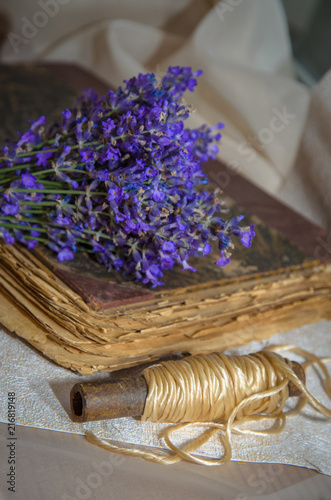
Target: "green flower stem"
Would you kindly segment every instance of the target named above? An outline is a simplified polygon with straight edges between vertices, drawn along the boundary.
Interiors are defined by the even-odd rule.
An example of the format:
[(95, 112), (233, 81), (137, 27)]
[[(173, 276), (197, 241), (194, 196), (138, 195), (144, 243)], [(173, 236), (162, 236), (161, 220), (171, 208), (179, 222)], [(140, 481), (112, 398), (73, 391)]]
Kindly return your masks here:
[(83, 239), (84, 238), (75, 237), (75, 242), (84, 243), (84, 244), (93, 245), (93, 243), (91, 241)]
[[(24, 164), (15, 165), (12, 167), (0, 168), (0, 178), (3, 173), (7, 173), (10, 172), (15, 173), (15, 171), (24, 169), (28, 167), (37, 167), (37, 163), (28, 163)], [(32, 171), (33, 175), (39, 175), (40, 173), (49, 172), (54, 172), (55, 169), (51, 168), (53, 169), (49, 169), (41, 171), (34, 172)], [(86, 165), (89, 162), (83, 162), (78, 164), (77, 163), (77, 167)], [(60, 168), (57, 170), (77, 170), (74, 168), (69, 169), (64, 169)], [(18, 179), (17, 178), (16, 174), (13, 180), (14, 180)]]
[[(56, 187), (62, 187), (64, 183), (65, 184), (68, 184), (64, 181), (60, 180), (53, 180), (43, 179), (42, 182), (44, 185), (49, 184), (51, 188), (52, 186)], [(6, 184), (10, 183), (15, 180), (17, 180), (17, 177), (12, 177), (1, 181), (0, 180), (1, 184)], [(73, 179), (76, 180), (84, 180), (84, 178), (80, 178), (82, 179)], [(30, 189), (33, 191), (33, 188), (27, 188)]]
[[(33, 155), (35, 155), (41, 153), (51, 153), (59, 151), (59, 147), (54, 149), (40, 150), (33, 150), (29, 152), (21, 153), (16, 154), (16, 158), (27, 157)], [(91, 141), (93, 142), (88, 142), (81, 144), (83, 145), (78, 144), (71, 146), (71, 150), (76, 149), (82, 149), (83, 147), (92, 146), (98, 146), (94, 149), (100, 149), (106, 145), (104, 144), (100, 144), (99, 141)], [(116, 142), (116, 140), (125, 138), (131, 134), (122, 134), (124, 135), (112, 137)], [(151, 132), (147, 130), (142, 132), (140, 133), (146, 133)]]
[(38, 150), (32, 150), (28, 152), (22, 153), (20, 153), (16, 154), (16, 158), (28, 157), (29, 156), (38, 154), (43, 153), (48, 153), (57, 152), (58, 150), (58, 148), (54, 148), (56, 149)]
[(77, 208), (75, 204), (65, 203), (61, 202), (63, 203), (57, 203), (57, 204), (60, 208), (65, 207)]
[(29, 240), (36, 240), (42, 243), (46, 243), (48, 240), (44, 238), (31, 236), (24, 235), (24, 239)]
[(51, 206), (68, 205), (74, 207), (75, 207), (75, 205), (65, 204), (60, 203), (60, 201), (43, 201), (37, 202), (30, 201), (26, 202), (22, 205), (23, 207), (28, 206), (37, 206), (35, 207), (42, 206)]
[(102, 233), (101, 233), (86, 229), (85, 228), (83, 232), (89, 234), (95, 235), (99, 237), (99, 238), (110, 239), (108, 240), (113, 240), (113, 238), (109, 236)]
[(46, 169), (35, 172), (34, 173), (33, 175), (37, 177), (43, 174), (49, 173), (53, 173), (53, 175), (56, 171), (57, 170), (63, 170), (61, 169), (51, 168), (49, 169), (50, 168)]
[[(21, 153), (17, 154), (16, 157), (17, 158), (29, 156), (41, 153), (50, 153), (59, 151), (59, 148), (54, 148), (56, 149), (40, 150), (33, 150), (29, 152)], [(92, 141), (94, 142), (85, 143), (81, 145), (79, 144), (73, 146), (69, 146), (71, 147), (71, 150), (79, 148), (81, 149), (82, 148), (88, 146), (98, 145), (100, 143), (97, 141)]]
[(19, 209), (19, 213), (32, 213), (43, 214), (43, 212), (44, 212), (42, 208), (38, 209), (33, 209), (34, 208), (30, 209)]
[[(66, 187), (67, 182), (66, 184), (64, 181), (46, 180), (45, 178), (42, 183), (44, 187), (49, 188), (57, 188)], [(32, 191), (34, 190), (32, 187)]]
[(15, 180), (17, 180), (17, 177), (12, 177), (8, 178), (5, 179), (1, 180), (0, 181), (1, 185), (7, 184), (13, 182)]
[[(25, 168), (30, 167), (36, 166), (36, 163), (25, 163), (27, 164), (22, 164), (11, 166), (13, 167), (0, 168), (0, 175), (4, 173), (11, 172), (15, 172), (16, 170), (20, 170)], [(16, 175), (15, 178), (16, 180)]]
[[(19, 220), (23, 222), (28, 222), (31, 224), (40, 224), (44, 225), (46, 224), (51, 227), (58, 227), (66, 231), (68, 228), (54, 222), (50, 222), (44, 219), (30, 218), (23, 217)], [(8, 223), (4, 223), (0, 222), (0, 225), (3, 226), (17, 228), (24, 230), (26, 229), (32, 231), (32, 230), (44, 232), (48, 232), (48, 229), (40, 228), (35, 228), (27, 226), (16, 224)], [(101, 233), (91, 230), (85, 229), (81, 232), (97, 236), (98, 238), (102, 238), (106, 239), (113, 240), (113, 238), (103, 233)], [(1, 216), (0, 220), (5, 220), (12, 221), (15, 216)], [(83, 240), (85, 243), (87, 241)], [(75, 236), (75, 240), (77, 239)]]
[(55, 173), (58, 171), (64, 172), (69, 171), (75, 171), (82, 174), (89, 175), (89, 172), (81, 170), (79, 170), (76, 168), (50, 168), (52, 169), (47, 169), (40, 171), (34, 172), (33, 175), (37, 177), (50, 173)]
[[(28, 212), (31, 210), (39, 210), (43, 212), (45, 211), (41, 208), (44, 206), (55, 207), (63, 208), (61, 207), (66, 207), (77, 208), (76, 205), (68, 203), (64, 203), (60, 201), (51, 202), (44, 201), (42, 201), (38, 203), (34, 202), (25, 202), (20, 209), (20, 211), (23, 210)], [(27, 207), (29, 208), (24, 208)]]
[[(47, 233), (47, 229), (41, 228), (36, 228), (27, 226), (23, 226), (19, 224), (7, 223), (6, 222), (4, 223), (0, 222), (2, 228), (3, 227), (15, 229), (26, 230), (31, 231), (35, 231)], [(1, 217), (1, 219), (5, 219), (5, 217)]]
[(53, 139), (49, 139), (44, 141), (41, 143), (37, 145), (36, 145), (40, 151), (40, 147), (41, 148), (52, 144), (57, 141), (56, 140), (54, 137)]
[[(44, 146), (52, 144), (57, 141), (56, 137), (51, 139), (48, 139), (37, 145), (39, 149)], [(75, 131), (72, 131), (72, 132), (65, 134), (59, 139), (62, 142), (75, 135)]]
[(102, 120), (104, 120), (104, 119), (109, 117), (113, 115), (117, 110), (113, 109), (113, 110), (103, 115)]
[[(10, 192), (13, 193), (35, 193), (56, 194), (87, 194), (87, 191), (70, 191), (66, 189), (61, 190), (55, 189), (24, 189), (19, 188), (17, 189), (11, 189)], [(105, 193), (93, 192), (93, 194), (101, 194), (105, 195), (109, 193)], [(2, 189), (1, 191), (2, 193), (6, 190)]]
[[(54, 222), (51, 222), (46, 219), (31, 218), (25, 217), (18, 219), (22, 222), (28, 222), (31, 224), (40, 224), (45, 226), (46, 225), (52, 227), (58, 227), (66, 231), (66, 230), (65, 226), (63, 226)], [(9, 220), (13, 220), (13, 216), (3, 216), (5, 217), (1, 217), (1, 219)], [(42, 230), (43, 232), (46, 231), (47, 233), (47, 229), (39, 229), (39, 227), (37, 228), (32, 228), (32, 230), (34, 229), (37, 231)], [(23, 225), (19, 227), (24, 230), (25, 228), (29, 228), (29, 226), (25, 226)]]
[[(102, 211), (93, 211), (94, 214), (101, 214), (105, 216), (111, 217), (114, 214), (110, 211), (108, 212)], [(133, 221), (135, 220), (133, 219), (132, 219)]]
[[(42, 220), (22, 217), (23, 218), (17, 219), (17, 220), (25, 222), (41, 224), (45, 224), (46, 221), (47, 223), (47, 220), (43, 219)], [(13, 221), (13, 219), (16, 219), (16, 216), (12, 216), (1, 216), (0, 219), (2, 220), (6, 220)], [(26, 226), (21, 226), (19, 227), (23, 228)]]

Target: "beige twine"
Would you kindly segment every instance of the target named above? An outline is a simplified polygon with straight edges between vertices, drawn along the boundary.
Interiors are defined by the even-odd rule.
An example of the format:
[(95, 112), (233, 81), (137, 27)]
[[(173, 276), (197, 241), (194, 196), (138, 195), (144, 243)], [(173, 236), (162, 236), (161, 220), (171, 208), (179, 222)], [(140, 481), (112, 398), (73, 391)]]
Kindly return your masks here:
[[(87, 431), (86, 439), (110, 451), (132, 456), (138, 456), (157, 463), (172, 464), (184, 459), (196, 463), (208, 465), (219, 465), (231, 460), (231, 433), (263, 435), (280, 433), (286, 425), (286, 416), (298, 414), (308, 401), (321, 414), (331, 417), (331, 411), (322, 404), (311, 394), (293, 371), (291, 362), (275, 352), (277, 350), (290, 350), (309, 359), (302, 365), (304, 369), (315, 362), (324, 374), (323, 386), (331, 400), (331, 378), (324, 363), (330, 361), (331, 357), (321, 359), (302, 349), (293, 346), (281, 345), (268, 348), (257, 353), (243, 356), (229, 356), (221, 353), (205, 354), (187, 357), (179, 361), (169, 361), (147, 367), (142, 373), (146, 380), (148, 388), (148, 394), (141, 420), (174, 423), (178, 425), (169, 426), (162, 435), (167, 445), (174, 453), (170, 455), (162, 455), (133, 448), (125, 448), (110, 444)], [(212, 437), (215, 433), (219, 433), (225, 454), (219, 459), (210, 459), (191, 455)], [(178, 430), (191, 427), (199, 427), (205, 432), (180, 448), (171, 441), (170, 436)], [(289, 394), (288, 385), (289, 380), (303, 392), (294, 410), (283, 412), (284, 406)], [(255, 430), (238, 428), (244, 423), (256, 422), (262, 419), (268, 419), (277, 424), (266, 430)]]

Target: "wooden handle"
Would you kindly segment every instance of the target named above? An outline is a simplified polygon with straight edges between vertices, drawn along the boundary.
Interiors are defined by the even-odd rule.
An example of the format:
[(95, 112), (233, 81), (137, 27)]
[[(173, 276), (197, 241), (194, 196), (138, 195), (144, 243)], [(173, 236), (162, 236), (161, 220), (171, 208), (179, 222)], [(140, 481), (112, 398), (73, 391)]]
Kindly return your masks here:
[[(79, 383), (75, 384), (72, 389), (70, 395), (72, 418), (75, 422), (82, 422), (129, 417), (142, 416), (148, 391), (147, 383), (143, 375), (135, 378), (130, 378), (110, 381)], [(303, 383), (305, 383), (305, 373), (302, 366), (298, 363), (293, 361), (292, 366), (294, 372)], [(302, 392), (290, 381), (288, 385), (289, 389), (289, 397), (299, 396)]]
[(119, 380), (96, 382), (78, 383), (73, 386), (70, 395), (71, 408), (74, 422), (85, 422), (99, 420), (119, 418), (131, 416), (139, 416), (143, 414), (148, 389), (145, 377), (141, 376), (136, 378), (130, 378)]

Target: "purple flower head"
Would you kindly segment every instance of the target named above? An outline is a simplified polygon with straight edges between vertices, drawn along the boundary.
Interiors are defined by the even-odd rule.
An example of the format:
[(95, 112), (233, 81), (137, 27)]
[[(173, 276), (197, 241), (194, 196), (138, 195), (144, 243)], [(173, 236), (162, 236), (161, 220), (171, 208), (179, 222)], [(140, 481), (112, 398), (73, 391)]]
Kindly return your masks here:
[(110, 173), (108, 169), (106, 169), (96, 172), (97, 173), (97, 177), (99, 181), (105, 181), (109, 180)]
[(71, 147), (69, 145), (65, 145), (63, 149), (62, 155), (60, 156), (65, 157), (70, 153), (71, 150)]
[(71, 223), (70, 219), (67, 217), (63, 217), (62, 213), (60, 213), (56, 216), (56, 220), (57, 224), (61, 225), (62, 226), (69, 226)]
[(63, 118), (66, 120), (69, 120), (70, 119), (72, 115), (70, 110), (68, 109), (64, 109), (66, 110), (62, 111)]
[(161, 266), (162, 270), (166, 270), (171, 269), (173, 268), (175, 264), (175, 260), (170, 254), (166, 253), (163, 253), (161, 250), (160, 254), (161, 260)]
[(115, 105), (117, 98), (117, 93), (111, 90), (108, 90), (107, 95), (107, 101), (108, 101), (110, 106), (113, 107)]
[(215, 262), (215, 264), (221, 267), (225, 266), (229, 264), (231, 260), (231, 256), (226, 256), (226, 255), (224, 251), (225, 250), (221, 250), (219, 259)]
[(65, 183), (66, 183), (74, 189), (78, 189), (79, 186), (77, 182), (68, 175), (62, 171), (61, 170), (57, 170), (56, 173), (56, 177)]
[(72, 250), (70, 248), (66, 247), (64, 247), (64, 248), (60, 250), (57, 256), (58, 260), (61, 262), (69, 260), (71, 260), (74, 258), (74, 254)]
[(206, 243), (203, 248), (203, 256), (207, 255), (212, 252), (212, 248), (210, 244), (208, 243)]
[(252, 243), (253, 238), (255, 235), (256, 234), (254, 230), (255, 229), (255, 225), (251, 225), (246, 229), (242, 230), (240, 238), (242, 244), (246, 247), (250, 247)]
[(162, 286), (163, 282), (158, 279), (159, 278), (163, 276), (163, 272), (161, 268), (157, 265), (153, 264), (146, 270), (145, 274), (146, 278), (142, 281), (145, 283), (151, 282), (152, 283), (151, 287), (154, 288), (158, 286)]
[(187, 227), (186, 224), (184, 224), (180, 216), (176, 216), (176, 220), (178, 227), (181, 231), (186, 231)]
[(181, 67), (178, 66), (174, 67), (169, 67), (168, 72), (162, 79), (162, 87), (166, 90), (170, 91), (171, 95), (177, 95), (181, 96), (186, 90), (193, 91), (197, 83), (196, 77), (199, 77), (203, 73), (201, 69), (193, 73), (191, 67)]
[(10, 233), (8, 230), (1, 227), (1, 219), (0, 222), (0, 235), (4, 240), (6, 245), (14, 244), (15, 243), (15, 239)]
[(5, 203), (1, 208), (2, 212), (6, 215), (12, 215), (14, 216), (18, 214), (19, 210), (19, 205), (9, 204), (11, 203)]
[(152, 199), (157, 202), (162, 201), (165, 197), (166, 196), (164, 192), (160, 191), (155, 185), (155, 187), (152, 193)]
[(156, 169), (152, 166), (151, 165), (149, 166), (145, 169), (145, 172), (144, 172), (147, 177), (155, 177), (158, 173), (157, 169)]
[(43, 126), (46, 122), (46, 117), (44, 116), (40, 116), (36, 121), (32, 122), (31, 127), (30, 125), (30, 130), (34, 131), (37, 128)]
[(230, 237), (227, 235), (221, 232), (218, 235), (218, 245), (220, 250), (226, 250), (228, 247), (231, 241)]
[(16, 144), (17, 148), (22, 148), (20, 147), (27, 145), (25, 144), (30, 144), (34, 142), (36, 138), (36, 135), (30, 130), (29, 130), (22, 135), (21, 135), (18, 133), (20, 137)]
[(25, 188), (31, 189), (35, 187), (36, 187), (36, 177), (31, 174), (27, 173), (23, 174), (22, 173), (21, 180), (22, 178), (22, 183)]
[(125, 260), (117, 258), (119, 259), (117, 259), (113, 260), (113, 266), (115, 270), (120, 271), (122, 269), (124, 262), (124, 261)]
[(117, 186), (113, 186), (115, 187), (111, 187), (108, 191), (108, 200), (111, 201), (115, 201), (116, 203), (120, 203), (123, 197), (123, 190)]
[(181, 260), (182, 267), (183, 265), (183, 270), (189, 270), (195, 272), (196, 272), (196, 268), (195, 268), (188, 264), (187, 260), (183, 260), (182, 262)]
[(165, 135), (161, 135), (159, 136), (155, 136), (157, 139), (154, 141), (157, 143), (163, 148), (171, 144), (172, 140), (171, 138)]
[(237, 228), (239, 224), (244, 217), (245, 216), (241, 215), (233, 218), (228, 222), (227, 221), (226, 227), (230, 229), (235, 228)]
[(98, 241), (94, 240), (92, 240), (93, 250), (93, 252), (98, 253), (104, 254), (106, 250), (105, 250), (104, 246), (99, 243)]
[(82, 149), (80, 152), (81, 160), (82, 162), (93, 163), (95, 158), (95, 152), (90, 148), (85, 148), (87, 149)]
[(103, 133), (105, 137), (109, 137), (111, 133), (115, 126), (115, 121), (110, 118), (106, 119), (108, 120), (102, 122), (102, 125)]
[(36, 247), (38, 243), (38, 241), (37, 240), (29, 239), (27, 242), (27, 247), (28, 249), (32, 249)]
[(116, 161), (118, 160), (120, 156), (120, 152), (118, 148), (115, 148), (109, 145), (107, 145), (102, 151), (99, 155), (100, 160), (103, 162), (110, 161), (108, 160)]
[(164, 241), (161, 246), (161, 247), (164, 253), (165, 252), (174, 253), (176, 251), (176, 247), (174, 243), (171, 241)]
[(98, 95), (95, 91), (94, 89), (90, 88), (87, 89), (82, 91), (82, 98), (80, 99), (84, 100), (89, 103), (93, 103), (95, 104), (98, 99)]
[(33, 224), (33, 227), (37, 229), (35, 230), (31, 230), (30, 235), (31, 233), (31, 236), (35, 237), (39, 237), (40, 235), (40, 231), (37, 230), (38, 226), (35, 224)]
[(68, 109), (64, 109), (66, 110), (62, 111), (63, 118), (62, 123), (63, 130), (66, 131), (68, 128), (69, 122), (72, 115), (71, 111)]
[(37, 161), (37, 165), (40, 166), (47, 167), (48, 161), (48, 159), (52, 157), (54, 153), (50, 152), (51, 153), (44, 152), (46, 153), (37, 153), (36, 155)]

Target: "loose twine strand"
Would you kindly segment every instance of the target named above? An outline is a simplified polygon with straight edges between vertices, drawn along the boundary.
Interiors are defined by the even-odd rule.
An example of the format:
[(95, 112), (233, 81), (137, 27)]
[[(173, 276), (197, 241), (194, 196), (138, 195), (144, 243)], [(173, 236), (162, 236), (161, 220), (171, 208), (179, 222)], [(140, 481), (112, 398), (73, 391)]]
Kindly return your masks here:
[[(293, 371), (291, 361), (274, 352), (288, 350), (305, 357), (307, 361), (302, 364), (305, 371), (309, 365), (317, 364), (324, 376), (322, 383), (325, 391), (331, 400), (331, 378), (325, 365), (331, 358), (319, 358), (307, 351), (291, 345), (270, 346), (257, 353), (243, 356), (229, 356), (221, 353), (205, 354), (190, 356), (179, 361), (168, 361), (145, 368), (142, 373), (148, 385), (148, 394), (141, 420), (146, 421), (165, 422), (177, 424), (166, 428), (161, 436), (173, 454), (163, 455), (134, 448), (125, 448), (111, 444), (88, 431), (85, 438), (103, 448), (113, 452), (131, 456), (138, 456), (150, 461), (163, 464), (173, 464), (183, 459), (196, 463), (207, 465), (220, 465), (232, 459), (231, 434), (263, 435), (280, 433), (285, 427), (287, 416), (297, 415), (308, 401), (317, 411), (331, 418), (331, 411), (321, 403), (311, 394)], [(224, 452), (220, 459), (198, 457), (192, 454), (218, 432)], [(173, 443), (170, 436), (180, 430), (198, 426), (204, 432), (180, 447)], [(286, 412), (282, 411), (289, 394), (288, 385), (290, 380), (302, 393), (295, 408)], [(241, 425), (248, 422), (257, 422), (265, 418), (274, 424), (267, 430), (242, 429)]]

